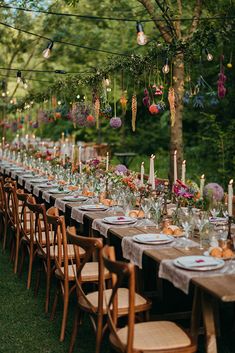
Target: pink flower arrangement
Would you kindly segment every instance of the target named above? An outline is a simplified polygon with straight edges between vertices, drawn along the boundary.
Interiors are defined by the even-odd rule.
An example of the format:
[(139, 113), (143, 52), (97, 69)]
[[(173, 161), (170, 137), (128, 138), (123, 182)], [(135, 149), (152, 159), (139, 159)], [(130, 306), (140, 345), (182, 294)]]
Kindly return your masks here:
[(188, 186), (183, 183), (179, 180), (177, 178), (177, 181), (175, 185), (174, 183), (173, 190), (174, 192), (177, 197), (181, 197), (187, 199), (191, 199), (195, 196), (194, 195), (191, 191)]

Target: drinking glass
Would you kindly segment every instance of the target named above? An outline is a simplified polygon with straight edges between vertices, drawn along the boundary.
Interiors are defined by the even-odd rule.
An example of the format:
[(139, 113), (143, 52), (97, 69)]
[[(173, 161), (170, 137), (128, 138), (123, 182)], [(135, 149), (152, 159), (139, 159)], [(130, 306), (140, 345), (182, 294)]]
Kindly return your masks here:
[(147, 226), (149, 223), (149, 222), (148, 218), (149, 212), (152, 206), (152, 202), (151, 199), (147, 198), (142, 198), (141, 203), (141, 207), (144, 213), (144, 221), (143, 219), (144, 228), (147, 228)]

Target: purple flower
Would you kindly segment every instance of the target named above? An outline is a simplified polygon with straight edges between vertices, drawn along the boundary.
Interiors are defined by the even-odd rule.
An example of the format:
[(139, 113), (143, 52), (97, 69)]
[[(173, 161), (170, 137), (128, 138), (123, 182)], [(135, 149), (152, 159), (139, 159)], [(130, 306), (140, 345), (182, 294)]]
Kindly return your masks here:
[(118, 117), (114, 117), (110, 119), (110, 127), (114, 128), (115, 129), (120, 128), (122, 124), (122, 120)]
[(121, 164), (120, 164), (116, 166), (115, 169), (116, 174), (126, 174), (128, 170), (126, 166)]
[(90, 163), (91, 166), (96, 167), (99, 165), (100, 161), (97, 159), (92, 159)]
[(216, 201), (221, 201), (223, 199), (224, 195), (224, 191), (222, 187), (219, 184), (215, 183), (210, 183), (206, 185), (204, 189), (204, 195), (206, 198), (210, 198), (211, 197)]

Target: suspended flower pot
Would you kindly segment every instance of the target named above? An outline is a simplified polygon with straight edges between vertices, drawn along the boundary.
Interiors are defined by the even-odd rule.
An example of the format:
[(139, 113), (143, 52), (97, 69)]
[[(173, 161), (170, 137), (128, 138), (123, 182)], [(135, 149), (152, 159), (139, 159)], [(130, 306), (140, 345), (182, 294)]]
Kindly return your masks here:
[(149, 112), (153, 115), (155, 115), (159, 113), (159, 110), (157, 104), (154, 103), (150, 105), (149, 108)]
[(88, 115), (86, 119), (87, 123), (89, 124), (87, 125), (92, 125), (93, 126), (95, 124), (96, 120), (94, 116), (90, 115)]
[(112, 117), (110, 120), (110, 127), (116, 129), (120, 128), (122, 126), (122, 122), (121, 118), (117, 117)]
[(144, 96), (142, 101), (144, 106), (149, 107), (150, 105), (150, 97), (149, 92), (147, 88), (145, 88), (144, 91)]
[(164, 101), (161, 101), (157, 103), (158, 110), (160, 111), (164, 111), (166, 107), (166, 105)]

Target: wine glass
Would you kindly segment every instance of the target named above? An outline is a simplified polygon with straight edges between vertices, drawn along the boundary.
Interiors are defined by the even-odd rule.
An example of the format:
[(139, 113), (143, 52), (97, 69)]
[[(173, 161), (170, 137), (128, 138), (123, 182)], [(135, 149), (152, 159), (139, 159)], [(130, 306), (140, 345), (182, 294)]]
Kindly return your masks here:
[(199, 231), (199, 239), (200, 237), (199, 247), (202, 251), (203, 247), (204, 249), (203, 244), (203, 238), (205, 226), (209, 223), (209, 220), (205, 217), (202, 216), (201, 219), (199, 216), (197, 219), (196, 224)]
[(146, 229), (149, 222), (148, 223), (148, 218), (149, 212), (152, 206), (152, 202), (151, 199), (147, 198), (142, 198), (141, 203), (141, 207), (144, 213), (144, 220), (143, 225), (144, 223), (144, 228)]
[(153, 218), (156, 226), (156, 229), (159, 229), (159, 222), (161, 218), (161, 210), (163, 203), (163, 201), (160, 197), (159, 199), (155, 200), (157, 199), (152, 199), (152, 208), (154, 212), (153, 214)]

